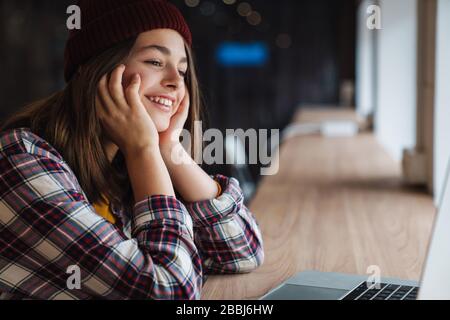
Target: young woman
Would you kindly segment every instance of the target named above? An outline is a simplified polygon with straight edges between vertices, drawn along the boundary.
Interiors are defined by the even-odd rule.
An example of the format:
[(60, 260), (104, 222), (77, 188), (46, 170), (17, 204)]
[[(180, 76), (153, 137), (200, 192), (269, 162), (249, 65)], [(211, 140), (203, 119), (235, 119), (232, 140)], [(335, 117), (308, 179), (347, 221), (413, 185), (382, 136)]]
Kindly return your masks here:
[[(205, 275), (209, 273), (231, 273), (248, 272), (258, 267), (263, 261), (262, 237), (256, 221), (244, 204), (242, 192), (236, 179), (221, 175), (209, 176), (192, 159), (192, 155), (180, 148), (179, 133), (183, 127), (193, 132), (193, 124), (201, 115), (199, 93), (191, 49), (191, 34), (180, 12), (166, 0), (80, 0), (79, 5), (82, 16), (81, 30), (72, 30), (66, 45), (65, 60), (66, 87), (48, 98), (33, 104), (11, 117), (1, 128), (0, 139), (0, 292), (3, 299), (199, 299)], [(174, 161), (174, 150), (183, 157), (183, 163)]]

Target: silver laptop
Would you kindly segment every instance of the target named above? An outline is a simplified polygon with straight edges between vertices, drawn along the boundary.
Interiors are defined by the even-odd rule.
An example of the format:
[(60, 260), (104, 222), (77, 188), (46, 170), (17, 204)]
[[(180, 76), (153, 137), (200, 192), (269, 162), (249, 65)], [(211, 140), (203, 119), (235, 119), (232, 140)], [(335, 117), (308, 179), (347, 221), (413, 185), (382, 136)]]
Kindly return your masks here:
[(381, 278), (377, 282), (367, 276), (311, 271), (302, 272), (289, 279), (262, 297), (261, 300), (416, 300), (437, 300), (450, 299), (450, 180), (450, 162), (448, 162), (444, 188), (440, 202), (438, 213), (435, 219), (431, 240), (428, 249), (427, 256), (419, 285), (417, 281), (402, 280), (390, 278)]

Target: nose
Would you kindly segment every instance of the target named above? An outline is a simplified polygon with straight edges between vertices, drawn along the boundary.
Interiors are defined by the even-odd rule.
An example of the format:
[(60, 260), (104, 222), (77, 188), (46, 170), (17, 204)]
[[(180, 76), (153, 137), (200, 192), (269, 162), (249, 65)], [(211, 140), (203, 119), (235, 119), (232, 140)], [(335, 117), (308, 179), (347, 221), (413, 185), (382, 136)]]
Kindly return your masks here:
[(163, 86), (172, 88), (173, 89), (177, 89), (183, 84), (184, 80), (184, 79), (179, 73), (179, 72), (176, 67), (171, 66), (166, 69), (166, 71), (165, 75), (163, 79)]

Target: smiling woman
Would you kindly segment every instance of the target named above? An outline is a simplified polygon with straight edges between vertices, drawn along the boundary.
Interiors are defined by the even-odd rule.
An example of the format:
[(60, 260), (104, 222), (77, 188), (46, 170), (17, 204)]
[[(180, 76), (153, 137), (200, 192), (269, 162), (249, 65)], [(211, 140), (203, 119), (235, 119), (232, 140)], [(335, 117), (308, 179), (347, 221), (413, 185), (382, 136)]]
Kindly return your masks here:
[(179, 33), (170, 29), (157, 29), (142, 33), (138, 36), (129, 56), (125, 62), (126, 67), (123, 77), (125, 85), (129, 83), (131, 78), (134, 74), (139, 74), (142, 80), (141, 84), (140, 93), (141, 97), (144, 102), (151, 117), (155, 123), (158, 132), (166, 131), (169, 125), (171, 117), (176, 113), (185, 94), (185, 89), (184, 82), (188, 67), (188, 60), (186, 56), (185, 42)]
[[(195, 122), (201, 119), (200, 97), (191, 49), (192, 39), (190, 31), (178, 9), (165, 0), (80, 0), (78, 4), (84, 17), (83, 28), (71, 30), (65, 53), (65, 69), (66, 87), (46, 99), (33, 103), (10, 118), (0, 131), (0, 299), (200, 299), (205, 274), (249, 272), (261, 264), (264, 256), (262, 238), (257, 222), (244, 203), (242, 191), (236, 179), (220, 175), (208, 176), (183, 148), (183, 156), (190, 160), (177, 165), (172, 159), (172, 150), (180, 150), (179, 131), (184, 128), (193, 131)], [(80, 290), (71, 290), (67, 285), (67, 269), (77, 266), (81, 275)], [(194, 144), (198, 135), (193, 132)]]

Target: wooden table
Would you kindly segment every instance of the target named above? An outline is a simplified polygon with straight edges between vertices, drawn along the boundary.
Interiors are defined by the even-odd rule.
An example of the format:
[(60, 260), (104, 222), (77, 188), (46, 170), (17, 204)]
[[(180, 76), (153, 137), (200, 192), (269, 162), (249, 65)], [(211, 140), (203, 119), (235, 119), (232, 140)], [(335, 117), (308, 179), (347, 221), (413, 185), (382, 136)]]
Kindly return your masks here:
[[(403, 185), (401, 178), (401, 166), (392, 159), (379, 144), (372, 133), (362, 133), (354, 137), (328, 138), (317, 135), (302, 136), (291, 138), (280, 145), (279, 174), (264, 177), (249, 207), (256, 217), (261, 227), (265, 246), (265, 262), (260, 268), (248, 274), (210, 276), (203, 289), (203, 299), (256, 299), (299, 271), (310, 270), (359, 274), (366, 275), (368, 266), (377, 265), (381, 270), (381, 276), (419, 280), (432, 227), (435, 210), (431, 196), (424, 191)], [(294, 117), (294, 122), (318, 121), (342, 116), (346, 111), (348, 117), (355, 117), (350, 111), (304, 110)]]

